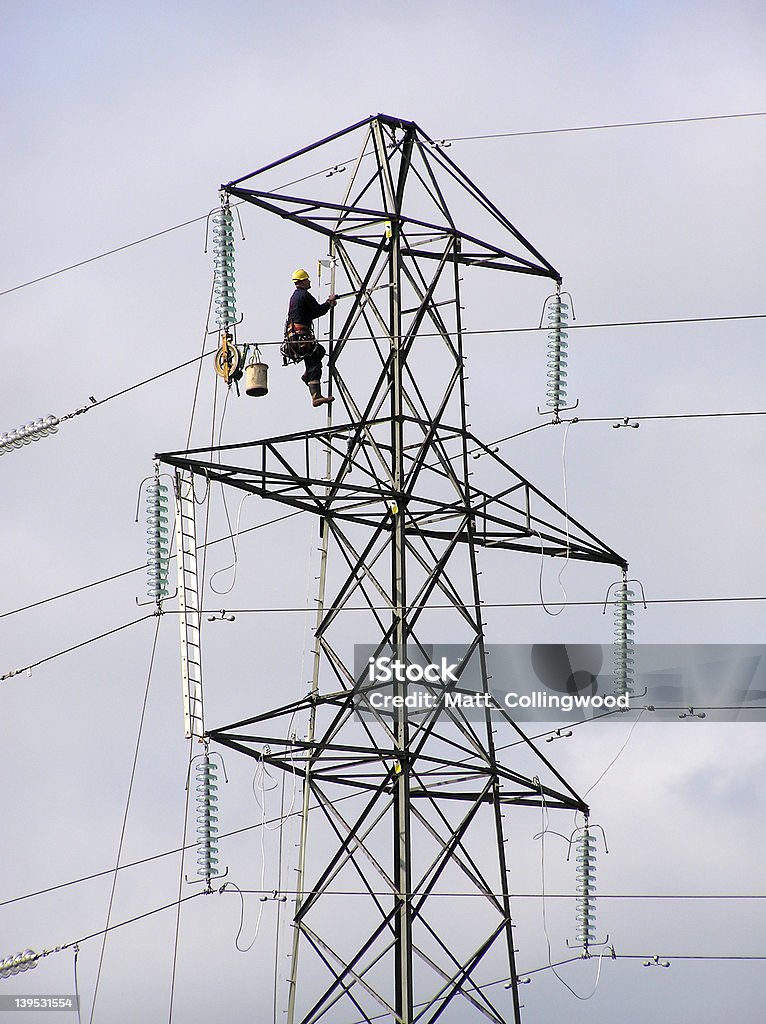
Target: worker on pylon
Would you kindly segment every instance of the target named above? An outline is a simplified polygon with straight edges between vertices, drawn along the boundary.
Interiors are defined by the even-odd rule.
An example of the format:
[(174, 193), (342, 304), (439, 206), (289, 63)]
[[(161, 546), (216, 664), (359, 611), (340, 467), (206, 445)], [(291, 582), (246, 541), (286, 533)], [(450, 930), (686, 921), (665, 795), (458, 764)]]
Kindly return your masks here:
[(326, 354), (325, 348), (317, 342), (313, 328), (313, 320), (325, 314), (336, 303), (336, 296), (332, 293), (325, 302), (320, 304), (309, 292), (311, 284), (308, 272), (303, 269), (296, 269), (291, 277), (296, 289), (290, 299), (287, 319), (285, 325), (284, 343), (281, 348), (283, 359), (283, 365), (304, 361), (305, 369), (302, 378), (309, 390), (313, 407), (317, 407), (334, 401), (334, 396), (322, 396), (321, 391), (322, 359)]

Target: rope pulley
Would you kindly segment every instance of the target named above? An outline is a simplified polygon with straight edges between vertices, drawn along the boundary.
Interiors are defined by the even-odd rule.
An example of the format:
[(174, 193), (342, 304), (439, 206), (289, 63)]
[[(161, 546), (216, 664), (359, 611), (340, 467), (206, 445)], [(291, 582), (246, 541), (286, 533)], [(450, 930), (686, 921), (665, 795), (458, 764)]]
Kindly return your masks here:
[(221, 346), (215, 356), (215, 372), (222, 377), (227, 385), (235, 382), (241, 379), (243, 374), (242, 365), (242, 355), (239, 348), (234, 342), (232, 337), (228, 332), (224, 331), (221, 336)]

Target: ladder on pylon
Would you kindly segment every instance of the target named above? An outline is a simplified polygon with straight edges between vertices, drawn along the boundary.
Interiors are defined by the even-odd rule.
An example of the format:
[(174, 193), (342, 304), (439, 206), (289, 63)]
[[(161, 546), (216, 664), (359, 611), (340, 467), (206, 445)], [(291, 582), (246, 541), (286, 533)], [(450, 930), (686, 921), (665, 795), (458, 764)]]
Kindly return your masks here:
[(198, 574), (194, 491), (192, 474), (184, 470), (176, 470), (175, 477), (176, 515), (176, 550), (178, 577), (179, 614), (185, 736), (199, 738), (204, 737), (204, 726), (200, 624), (200, 596)]

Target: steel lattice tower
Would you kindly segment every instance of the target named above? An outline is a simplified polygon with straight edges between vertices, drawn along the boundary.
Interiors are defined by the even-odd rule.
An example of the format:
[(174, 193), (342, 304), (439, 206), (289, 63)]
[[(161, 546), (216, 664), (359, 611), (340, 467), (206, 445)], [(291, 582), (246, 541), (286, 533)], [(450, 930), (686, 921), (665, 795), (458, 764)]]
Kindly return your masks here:
[[(457, 708), (412, 713), (403, 705), (386, 714), (368, 707), (373, 685), (351, 658), (348, 607), (367, 609), (353, 620), (354, 635), (403, 661), (415, 651), (428, 658), (435, 635), (461, 645), (462, 663), (473, 667), (478, 693), (490, 693), (476, 551), (489, 547), (626, 566), (624, 559), (579, 524), (468, 431), (459, 272), (467, 265), (561, 281), (558, 273), (416, 124), (380, 114), (223, 187), (227, 193), (327, 236), (331, 260), (355, 292), (350, 309), (330, 322), (329, 376), (337, 402), (325, 428), (238, 444), (157, 456), (179, 473), (194, 474), (315, 514), (321, 523), (322, 557), (311, 689), (301, 700), (209, 732), (209, 739), (300, 777), (303, 784), (303, 813), (288, 1011), (288, 1024), (383, 1019), (405, 1024), (442, 1020), (520, 1021), (502, 810), (518, 805), (588, 811), (582, 799), (506, 714), (532, 770), (528, 776), (498, 760), (489, 708), (472, 716)], [(355, 139), (359, 147), (340, 202), (257, 187), (274, 168), (292, 175), (296, 161), (330, 144)], [(455, 891), (475, 895), (481, 906), (458, 931), (436, 897)], [(364, 911), (339, 922), (329, 895), (353, 882), (364, 894)], [(323, 857), (308, 841), (320, 822), (334, 842)], [(457, 226), (465, 216), (484, 223), (483, 239)], [(500, 962), (511, 992), (481, 986), (496, 978)], [(305, 734), (288, 734), (295, 720), (305, 721)], [(409, 683), (396, 682), (395, 695), (407, 697)]]

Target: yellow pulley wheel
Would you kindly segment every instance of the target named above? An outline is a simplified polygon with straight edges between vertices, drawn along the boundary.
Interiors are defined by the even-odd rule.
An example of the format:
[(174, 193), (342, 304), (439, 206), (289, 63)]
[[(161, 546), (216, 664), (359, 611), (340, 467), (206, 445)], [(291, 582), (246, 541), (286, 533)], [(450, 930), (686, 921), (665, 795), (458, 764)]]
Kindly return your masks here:
[(234, 378), (241, 364), (241, 355), (240, 351), (236, 345), (230, 342), (225, 342), (217, 352), (215, 358), (215, 372), (224, 379), (227, 384)]

